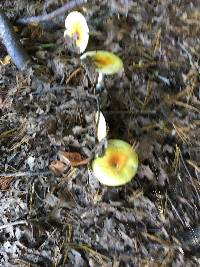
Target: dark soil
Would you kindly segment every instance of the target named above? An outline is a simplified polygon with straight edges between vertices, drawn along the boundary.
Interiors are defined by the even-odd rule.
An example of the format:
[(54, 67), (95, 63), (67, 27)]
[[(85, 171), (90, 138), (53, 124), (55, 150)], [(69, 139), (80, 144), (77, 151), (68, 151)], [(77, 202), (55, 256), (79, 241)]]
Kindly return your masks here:
[[(32, 60), (33, 68), (26, 72), (19, 71), (14, 64), (4, 61), (7, 52), (4, 46), (0, 44), (0, 205), (0, 266), (116, 266), (200, 266), (200, 105), (199, 57), (200, 53), (200, 1), (144, 0), (107, 0), (98, 1), (90, 0), (75, 9), (83, 13), (87, 19), (91, 34), (87, 50), (101, 49), (112, 51), (123, 59), (125, 70), (123, 74), (106, 77), (105, 88), (99, 95), (100, 107), (106, 118), (109, 128), (108, 137), (122, 139), (132, 144), (136, 144), (140, 162), (137, 176), (126, 186), (114, 188), (103, 186), (93, 177), (87, 165), (76, 167), (57, 175), (49, 170), (49, 166), (58, 158), (58, 151), (79, 152), (84, 160), (94, 155), (98, 145), (96, 138), (95, 115), (98, 108), (93, 88), (96, 75), (86, 66), (82, 66), (78, 55), (68, 50), (63, 40), (64, 22), (67, 12), (52, 20), (35, 25), (16, 26), (22, 43)], [(26, 0), (10, 1), (1, 1), (0, 6), (13, 24), (20, 18), (48, 13), (63, 5), (68, 1), (50, 0)]]

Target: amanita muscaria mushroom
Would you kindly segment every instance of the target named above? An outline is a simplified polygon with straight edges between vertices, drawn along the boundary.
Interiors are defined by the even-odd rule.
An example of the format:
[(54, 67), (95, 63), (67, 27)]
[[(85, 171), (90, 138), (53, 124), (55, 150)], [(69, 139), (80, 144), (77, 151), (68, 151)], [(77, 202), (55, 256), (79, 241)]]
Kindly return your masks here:
[(96, 51), (89, 51), (83, 54), (80, 58), (82, 60), (87, 59), (85, 58), (90, 58), (91, 61), (94, 65), (96, 70), (99, 74), (97, 86), (97, 89), (100, 89), (102, 85), (103, 79), (103, 77), (105, 74), (110, 75), (117, 73), (123, 70), (123, 63), (121, 59), (116, 55), (111, 52), (102, 50), (98, 50)]
[(135, 175), (137, 171), (138, 165), (138, 158), (137, 154), (130, 144), (124, 141), (116, 139), (108, 140), (108, 145), (105, 150), (105, 154), (101, 157), (97, 157), (93, 160), (92, 165), (92, 170), (94, 175), (99, 181), (101, 183), (108, 186), (118, 186), (123, 185), (129, 182)]
[(75, 45), (79, 50), (80, 53), (84, 52), (87, 46), (89, 38), (89, 29), (85, 18), (80, 12), (74, 11), (73, 11), (66, 17), (65, 24), (66, 29), (64, 33), (64, 37), (68, 36), (69, 37), (71, 38)]

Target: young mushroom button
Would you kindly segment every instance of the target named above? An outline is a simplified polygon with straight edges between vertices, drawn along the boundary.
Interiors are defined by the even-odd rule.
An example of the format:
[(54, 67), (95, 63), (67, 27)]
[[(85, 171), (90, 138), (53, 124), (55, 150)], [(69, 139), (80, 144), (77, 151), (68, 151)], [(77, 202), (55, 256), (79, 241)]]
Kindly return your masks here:
[(99, 74), (97, 86), (97, 89), (101, 89), (103, 81), (103, 77), (106, 73), (106, 75), (110, 75), (123, 71), (123, 63), (121, 59), (116, 55), (108, 51), (98, 50), (100, 51), (89, 51), (83, 54), (80, 58), (82, 60), (83, 60), (89, 57), (91, 61), (94, 65), (96, 70)]
[(92, 170), (94, 175), (99, 181), (101, 183), (108, 186), (118, 186), (123, 185), (129, 182), (135, 175), (137, 171), (138, 165), (138, 158), (137, 154), (130, 144), (124, 141), (116, 139), (108, 140), (108, 145), (105, 150), (105, 154), (101, 157), (97, 157), (93, 160), (92, 165)]
[(97, 139), (100, 143), (105, 137), (106, 139), (107, 133), (107, 126), (105, 118), (102, 112), (100, 111), (96, 113), (95, 119), (97, 126)]
[(73, 11), (66, 17), (65, 24), (66, 29), (64, 33), (64, 37), (70, 37), (72, 41), (73, 41), (75, 45), (79, 50), (80, 53), (84, 52), (87, 46), (89, 38), (89, 29), (85, 18), (80, 12), (74, 11)]

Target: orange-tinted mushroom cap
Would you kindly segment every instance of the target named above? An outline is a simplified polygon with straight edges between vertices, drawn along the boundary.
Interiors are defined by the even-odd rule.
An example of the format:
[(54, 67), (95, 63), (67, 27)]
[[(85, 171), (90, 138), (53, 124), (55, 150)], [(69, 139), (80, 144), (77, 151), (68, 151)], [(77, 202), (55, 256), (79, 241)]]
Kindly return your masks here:
[(137, 171), (138, 165), (138, 158), (137, 154), (130, 144), (124, 141), (116, 139), (108, 140), (108, 145), (106, 149), (105, 148), (105, 153), (103, 157), (97, 157), (93, 160), (92, 164), (92, 168), (94, 176), (103, 184), (109, 186), (118, 186), (123, 185), (129, 182), (135, 175)]
[(81, 56), (81, 60), (83, 60), (89, 57), (94, 65), (98, 73), (105, 74), (111, 75), (123, 70), (123, 63), (121, 59), (116, 55), (108, 51), (98, 50), (100, 51), (89, 51), (85, 53)]

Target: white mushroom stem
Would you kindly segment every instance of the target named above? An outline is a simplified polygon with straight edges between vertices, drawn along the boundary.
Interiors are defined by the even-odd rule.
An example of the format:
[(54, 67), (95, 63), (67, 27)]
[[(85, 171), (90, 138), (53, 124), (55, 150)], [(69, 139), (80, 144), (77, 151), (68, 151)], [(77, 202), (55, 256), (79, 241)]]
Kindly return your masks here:
[(102, 89), (104, 77), (104, 74), (99, 72), (98, 80), (96, 86), (96, 90), (99, 91)]

